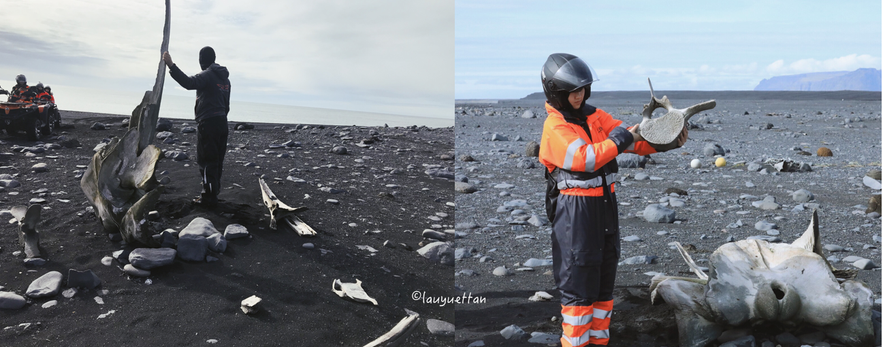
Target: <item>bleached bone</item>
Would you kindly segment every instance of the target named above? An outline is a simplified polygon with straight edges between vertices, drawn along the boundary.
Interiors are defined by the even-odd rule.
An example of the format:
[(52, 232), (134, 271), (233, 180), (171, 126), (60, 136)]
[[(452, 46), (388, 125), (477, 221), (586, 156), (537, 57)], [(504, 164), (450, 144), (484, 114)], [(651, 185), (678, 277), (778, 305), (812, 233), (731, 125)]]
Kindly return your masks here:
[(32, 205), (28, 207), (22, 206), (12, 207), (10, 211), (19, 224), (19, 239), (24, 249), (26, 258), (44, 258), (39, 245), (39, 234), (36, 227), (40, 220), (42, 207), (39, 205)]
[[(651, 100), (649, 104), (645, 104), (643, 110), (643, 118), (638, 129), (639, 134), (657, 150), (662, 151), (673, 149), (677, 145), (676, 140), (689, 119), (696, 113), (714, 108), (716, 104), (715, 100), (706, 101), (689, 107), (684, 109), (675, 109), (668, 98), (664, 96), (660, 99), (656, 97), (649, 77), (647, 82), (650, 84)], [(661, 117), (655, 119), (651, 119), (653, 111), (660, 107), (665, 108), (668, 112)]]
[[(155, 167), (161, 153), (159, 149), (152, 145), (160, 107), (166, 67), (165, 63), (160, 59), (155, 83), (152, 90), (146, 92), (141, 103), (133, 112), (129, 122), (129, 129), (122, 137), (114, 139), (95, 154), (83, 175), (80, 182), (80, 186), (102, 223), (103, 228), (109, 233), (120, 232), (127, 242), (136, 242), (151, 246), (158, 246), (146, 230), (142, 230), (140, 222), (143, 212), (151, 210), (158, 199), (159, 192), (151, 194), (159, 185), (155, 175)], [(165, 22), (160, 53), (168, 50), (170, 27), (170, 2), (166, 0)], [(135, 205), (137, 209), (128, 220), (129, 212)], [(131, 220), (136, 214), (139, 219), (136, 224)]]
[(317, 232), (304, 222), (298, 217), (294, 213), (298, 211), (306, 210), (306, 207), (291, 207), (279, 200), (262, 178), (259, 178), (259, 184), (261, 189), (263, 202), (270, 212), (271, 218), (269, 227), (275, 231), (277, 228), (277, 222), (281, 220), (292, 229), (302, 236), (315, 236)]
[(397, 346), (402, 343), (405, 339), (418, 324), (420, 320), (418, 313), (412, 313), (401, 320), (390, 330), (373, 341), (365, 345), (364, 347), (379, 347), (377, 346), (392, 347)]
[(682, 246), (679, 242), (675, 242), (675, 245), (680, 254), (690, 268), (700, 279), (708, 281), (708, 275), (703, 272), (695, 263), (692, 258)]
[[(346, 297), (358, 302), (370, 302), (376, 305), (378, 305), (377, 301), (369, 296), (361, 287), (361, 281), (357, 279), (355, 283), (342, 283), (339, 279), (335, 279), (332, 286), (332, 290), (340, 297)], [(336, 288), (340, 287), (340, 289)]]
[(713, 269), (707, 280), (657, 276), (651, 281), (651, 299), (662, 298), (675, 309), (679, 329), (681, 346), (705, 346), (715, 339), (725, 328), (771, 322), (787, 325), (805, 325), (814, 327), (850, 346), (867, 346), (875, 336), (871, 320), (871, 310), (873, 303), (873, 293), (864, 283), (848, 280), (841, 284), (835, 277), (831, 266), (822, 255), (819, 233), (817, 211), (814, 211), (809, 226), (803, 235), (791, 244), (774, 244), (761, 240), (743, 240), (722, 245), (708, 258)]

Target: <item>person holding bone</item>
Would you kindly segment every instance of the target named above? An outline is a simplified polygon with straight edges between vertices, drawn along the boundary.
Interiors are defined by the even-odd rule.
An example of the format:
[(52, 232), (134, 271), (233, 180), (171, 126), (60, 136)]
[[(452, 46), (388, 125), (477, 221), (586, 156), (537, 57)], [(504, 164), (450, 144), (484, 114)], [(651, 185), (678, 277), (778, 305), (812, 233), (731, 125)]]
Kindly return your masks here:
[[(620, 239), (615, 185), (618, 169), (616, 156), (624, 152), (646, 155), (658, 152), (638, 134), (638, 124), (630, 128), (619, 127), (623, 123), (604, 111), (585, 103), (591, 94), (591, 84), (598, 80), (595, 71), (580, 58), (570, 54), (557, 53), (549, 56), (541, 72), (543, 88), (547, 101), (545, 105), (548, 115), (545, 121), (540, 147), (539, 160), (546, 168), (547, 187), (546, 208), (552, 227), (553, 270), (556, 283), (561, 295), (563, 335), (561, 341), (563, 347), (608, 345), (609, 328), (613, 305), (613, 290), (620, 253)], [(688, 137), (686, 126), (677, 139), (677, 148), (685, 143)]]

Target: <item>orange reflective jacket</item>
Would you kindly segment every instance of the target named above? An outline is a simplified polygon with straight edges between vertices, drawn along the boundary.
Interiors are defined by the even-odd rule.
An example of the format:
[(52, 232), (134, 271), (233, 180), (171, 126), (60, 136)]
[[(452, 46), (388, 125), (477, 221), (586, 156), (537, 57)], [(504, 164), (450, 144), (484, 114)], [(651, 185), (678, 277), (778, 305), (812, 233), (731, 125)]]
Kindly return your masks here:
[[(595, 172), (599, 170), (611, 161), (620, 153), (615, 142), (609, 138), (610, 132), (623, 122), (613, 119), (611, 115), (599, 109), (587, 116), (586, 122), (591, 134), (591, 138), (580, 125), (568, 122), (558, 110), (546, 103), (546, 109), (548, 113), (544, 126), (540, 147), (539, 160), (551, 173), (556, 167), (574, 172)], [(585, 180), (582, 185), (561, 190), (561, 194), (585, 196), (603, 196), (603, 187), (599, 184), (595, 185)], [(657, 152), (645, 141), (638, 141), (624, 151), (643, 155)], [(615, 175), (608, 175), (607, 179), (611, 192), (614, 192)]]

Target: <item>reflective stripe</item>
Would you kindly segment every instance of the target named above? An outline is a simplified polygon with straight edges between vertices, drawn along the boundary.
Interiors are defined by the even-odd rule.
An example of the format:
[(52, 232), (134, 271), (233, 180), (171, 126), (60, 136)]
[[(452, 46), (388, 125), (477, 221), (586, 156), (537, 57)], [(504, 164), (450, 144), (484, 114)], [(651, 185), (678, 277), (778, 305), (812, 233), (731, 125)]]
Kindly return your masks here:
[(585, 171), (590, 172), (595, 171), (595, 157), (594, 146), (590, 145), (586, 147)]
[(562, 314), (563, 323), (569, 324), (574, 326), (590, 324), (593, 318), (593, 315), (579, 316), (573, 316)]
[[(602, 186), (602, 179), (600, 176), (587, 180), (568, 180), (566, 179), (558, 182), (557, 187), (559, 190), (563, 190), (571, 188), (581, 188), (585, 189), (589, 188), (593, 188)], [(606, 176), (607, 181), (608, 185), (612, 185), (618, 178), (618, 173), (611, 173)]]
[(579, 346), (588, 343), (590, 338), (590, 337), (588, 333), (578, 337), (569, 337), (565, 335), (562, 335), (562, 346), (567, 346), (563, 344), (566, 342), (568, 343), (572, 346)]
[(595, 338), (602, 339), (609, 339), (609, 330), (590, 330), (589, 333), (590, 336)]
[(597, 319), (602, 320), (609, 318), (611, 314), (611, 311), (594, 308), (593, 317)]
[[(578, 138), (571, 142), (568, 146), (566, 154), (563, 165), (563, 169), (571, 170), (575, 153), (576, 153), (581, 146), (586, 145), (586, 143), (582, 138)], [(594, 160), (594, 152), (592, 155)], [(594, 168), (594, 165), (591, 167)]]

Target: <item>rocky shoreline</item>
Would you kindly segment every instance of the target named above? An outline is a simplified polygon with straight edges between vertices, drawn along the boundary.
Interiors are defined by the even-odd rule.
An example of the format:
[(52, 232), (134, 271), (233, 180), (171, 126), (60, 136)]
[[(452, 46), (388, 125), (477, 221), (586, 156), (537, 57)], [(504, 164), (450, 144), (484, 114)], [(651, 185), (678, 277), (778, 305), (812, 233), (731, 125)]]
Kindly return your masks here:
[[(838, 269), (852, 269), (873, 290), (878, 328), (880, 304), (880, 215), (868, 201), (881, 191), (868, 187), (865, 176), (872, 175), (878, 183), (881, 163), (881, 117), (880, 100), (812, 98), (810, 94), (782, 95), (760, 99), (721, 97), (716, 108), (693, 116), (689, 142), (682, 148), (645, 157), (621, 155), (617, 191), (621, 221), (622, 255), (617, 277), (610, 346), (673, 346), (679, 342), (673, 311), (664, 304), (650, 305), (648, 287), (655, 274), (695, 277), (672, 245), (675, 240), (686, 246), (700, 267), (708, 265), (708, 256), (723, 243), (750, 238), (791, 243), (805, 231), (813, 210), (819, 211), (821, 238), (827, 259)], [(560, 332), (558, 295), (551, 272), (551, 226), (545, 217), (543, 169), (535, 157), (545, 115), (541, 100), (521, 100), (484, 104), (458, 104), (455, 111), (457, 215), (456, 286), (459, 291), (487, 298), (486, 303), (457, 306), (456, 346), (525, 346), (556, 342)], [(813, 342), (818, 331), (779, 327), (732, 329), (720, 343), (752, 339), (759, 345), (786, 344), (802, 338), (807, 345), (839, 345), (824, 336)], [(612, 93), (588, 100), (630, 126), (640, 122), (641, 105), (648, 100)], [(677, 108), (703, 102), (708, 95), (680, 92), (672, 101)], [(832, 156), (819, 156), (821, 148), (830, 149)], [(715, 163), (721, 156), (727, 162), (719, 168)]]
[[(148, 249), (122, 243), (116, 234), (106, 234), (79, 186), (79, 180), (99, 144), (125, 132), (125, 116), (62, 111), (62, 128), (37, 144), (15, 134), (1, 137), (0, 172), (0, 214), (10, 219), (12, 206), (40, 205), (42, 214), (36, 227), (45, 263), (25, 263), (17, 222), (6, 225), (6, 237), (0, 239), (0, 308), (0, 344), (26, 346), (83, 344), (102, 345), (186, 345), (209, 344), (246, 345), (364, 345), (385, 333), (410, 313), (419, 313), (421, 320), (404, 342), (409, 345), (446, 346), (453, 344), (453, 305), (428, 304), (411, 298), (416, 290), (435, 297), (453, 296), (451, 267), (454, 211), (452, 184), (453, 135), (451, 128), (330, 126), (298, 124), (239, 124), (231, 121), (220, 206), (213, 210), (191, 204), (200, 191), (192, 120), (171, 120), (155, 142), (165, 152), (155, 171), (164, 188), (155, 212), (146, 219), (167, 247)], [(290, 205), (308, 207), (297, 215), (318, 233), (315, 237), (303, 237), (288, 229), (270, 230), (269, 212), (262, 202), (258, 179), (262, 177), (281, 200)], [(377, 301), (377, 305), (339, 297), (331, 288), (336, 279), (344, 283), (361, 281), (365, 292)], [(240, 309), (251, 296), (260, 297), (256, 312)], [(182, 256), (188, 242), (206, 245)]]

